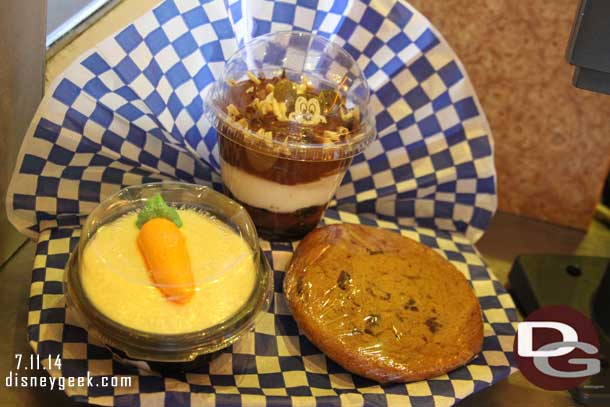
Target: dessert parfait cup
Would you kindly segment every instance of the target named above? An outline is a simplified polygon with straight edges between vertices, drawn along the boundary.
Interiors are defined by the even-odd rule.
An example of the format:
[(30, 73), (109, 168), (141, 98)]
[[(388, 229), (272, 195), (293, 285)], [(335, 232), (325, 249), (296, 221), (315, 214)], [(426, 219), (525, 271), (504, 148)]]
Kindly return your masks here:
[[(115, 355), (123, 359), (148, 362), (152, 369), (161, 371), (190, 370), (209, 360), (218, 351), (232, 344), (252, 328), (256, 319), (270, 305), (272, 290), (272, 274), (268, 263), (259, 246), (256, 230), (248, 214), (238, 203), (207, 187), (175, 182), (163, 182), (127, 187), (104, 201), (89, 215), (83, 228), (78, 246), (71, 256), (66, 268), (64, 287), (68, 308), (90, 335), (109, 348)], [(243, 295), (246, 299), (234, 314), (216, 324), (206, 328), (182, 333), (156, 333), (134, 328), (125, 323), (120, 323), (99, 310), (88, 295), (82, 278), (85, 250), (100, 228), (126, 214), (141, 209), (147, 200), (159, 193), (170, 206), (204, 211), (234, 230), (251, 250), (255, 273), (252, 293)], [(141, 300), (135, 295), (113, 299), (117, 307), (123, 307), (129, 302), (136, 302)], [(119, 256), (112, 263), (120, 274), (121, 264), (129, 264)], [(208, 309), (197, 309), (199, 313), (212, 312)], [(148, 303), (136, 304), (141, 307), (148, 307)], [(142, 284), (155, 285), (151, 280)], [(224, 293), (219, 293), (215, 298), (221, 297)], [(177, 318), (169, 314), (167, 318)]]
[[(376, 136), (374, 120), (369, 107), (370, 92), (366, 80), (356, 62), (343, 48), (321, 36), (305, 32), (277, 32), (258, 37), (243, 45), (227, 62), (221, 77), (207, 89), (204, 99), (206, 116), (217, 132), (219, 145), (221, 173), (226, 192), (245, 207), (252, 217), (260, 236), (270, 240), (292, 240), (301, 238), (316, 226), (340, 184), (353, 157), (364, 149)], [(269, 114), (255, 123), (236, 115), (235, 110), (252, 112), (253, 106), (261, 107), (263, 98), (276, 104), (275, 97), (286, 103), (273, 108), (278, 116), (284, 115), (283, 121), (270, 123)], [(278, 96), (279, 78), (285, 79), (299, 91), (284, 97)], [(344, 125), (330, 115), (319, 118), (332, 109), (337, 118), (340, 112), (350, 123), (349, 128), (341, 127), (341, 135), (337, 138), (337, 124)], [(257, 89), (272, 81), (276, 86), (265, 85), (276, 96), (272, 99)], [(312, 103), (322, 107), (312, 116)], [(334, 95), (334, 106), (328, 103), (328, 95)], [(299, 105), (299, 94), (308, 105)], [(259, 84), (255, 91), (251, 84)]]

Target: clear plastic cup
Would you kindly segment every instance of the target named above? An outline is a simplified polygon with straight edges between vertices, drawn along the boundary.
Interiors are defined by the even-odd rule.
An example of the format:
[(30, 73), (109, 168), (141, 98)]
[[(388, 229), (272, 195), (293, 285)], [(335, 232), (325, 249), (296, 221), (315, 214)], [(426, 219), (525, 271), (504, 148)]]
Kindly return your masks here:
[[(176, 182), (165, 182), (132, 186), (125, 188), (104, 201), (89, 215), (83, 228), (78, 246), (71, 256), (66, 268), (65, 279), (65, 292), (69, 309), (90, 335), (105, 345), (121, 358), (148, 362), (152, 369), (163, 371), (188, 370), (208, 361), (218, 351), (230, 345), (250, 330), (259, 315), (269, 307), (273, 290), (271, 269), (261, 250), (255, 228), (247, 212), (236, 202), (208, 187)], [(148, 277), (140, 281), (132, 279), (128, 269), (134, 263), (120, 253), (130, 253), (127, 249), (117, 246), (106, 252), (93, 253), (94, 256), (105, 256), (113, 266), (91, 271), (97, 274), (108, 273), (108, 278), (95, 279), (100, 282), (96, 292), (88, 291), (92, 280), (85, 281), (85, 260), (101, 228), (111, 227), (114, 221), (142, 209), (148, 200), (159, 193), (170, 206), (208, 214), (242, 239), (250, 253), (254, 271), (252, 290), (243, 297), (243, 302), (234, 307), (235, 311), (211, 325), (196, 329), (162, 333), (141, 328), (142, 320), (152, 315), (145, 316), (137, 308), (150, 308), (156, 304), (151, 302), (147, 292), (156, 291), (159, 286)], [(234, 300), (219, 284), (213, 287), (221, 292), (205, 291), (190, 300), (191, 304), (172, 304), (167, 300), (167, 308), (172, 312), (158, 312), (155, 317), (161, 325), (170, 320), (192, 320), (194, 326), (202, 326), (202, 314), (224, 314), (229, 302)], [(223, 272), (228, 271), (237, 254), (225, 251), (226, 262), (222, 265), (212, 264), (214, 278), (220, 279)], [(198, 290), (209, 283), (203, 280), (196, 280), (195, 284)], [(111, 314), (102, 307), (110, 303), (116, 305)], [(134, 290), (125, 295), (117, 284)], [(201, 297), (207, 303), (194, 309)], [(117, 237), (117, 245), (125, 246), (128, 244)], [(193, 312), (185, 314), (187, 305)], [(109, 299), (102, 302), (100, 298)], [(112, 285), (107, 283), (112, 279)]]
[[(245, 207), (251, 216), (261, 237), (272, 240), (300, 239), (316, 226), (340, 184), (353, 157), (364, 149), (376, 136), (374, 119), (369, 107), (370, 92), (366, 80), (356, 62), (343, 48), (321, 36), (305, 32), (277, 32), (255, 38), (240, 48), (227, 62), (221, 78), (209, 87), (204, 99), (206, 116), (217, 131), (219, 144), (221, 173), (226, 192)], [(274, 89), (266, 94), (258, 87), (266, 87), (266, 83), (274, 83)], [(278, 77), (290, 81), (284, 83), (286, 92), (278, 91), (281, 87)], [(237, 116), (233, 107), (243, 114)], [(270, 117), (269, 109), (276, 109)]]

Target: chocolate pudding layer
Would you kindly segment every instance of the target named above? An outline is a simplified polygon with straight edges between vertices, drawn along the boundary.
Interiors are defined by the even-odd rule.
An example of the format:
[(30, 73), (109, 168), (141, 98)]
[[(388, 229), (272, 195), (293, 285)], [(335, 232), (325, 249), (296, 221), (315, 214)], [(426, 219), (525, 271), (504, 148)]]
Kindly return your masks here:
[(255, 207), (251, 206), (235, 197), (228, 188), (225, 188), (227, 194), (240, 203), (244, 207), (251, 217), (257, 228), (260, 237), (271, 241), (278, 240), (298, 240), (311, 231), (316, 227), (326, 208), (327, 204), (299, 209), (293, 212), (287, 213), (273, 212)]
[(290, 159), (279, 155), (274, 156), (265, 151), (257, 150), (255, 146), (241, 145), (220, 133), (219, 142), (219, 150), (223, 165), (227, 164), (240, 169), (248, 174), (274, 182), (287, 185), (294, 185), (314, 182), (324, 178), (338, 174), (343, 174), (352, 161), (352, 157), (334, 160), (307, 161)]

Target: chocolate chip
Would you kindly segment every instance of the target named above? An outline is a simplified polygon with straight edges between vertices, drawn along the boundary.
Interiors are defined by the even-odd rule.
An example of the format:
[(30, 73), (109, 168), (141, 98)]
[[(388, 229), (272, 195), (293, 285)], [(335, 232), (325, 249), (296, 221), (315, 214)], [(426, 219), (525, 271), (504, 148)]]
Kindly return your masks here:
[(430, 332), (434, 334), (443, 326), (437, 321), (437, 317), (433, 317), (426, 320), (425, 323), (430, 331)]
[(337, 280), (337, 283), (340, 289), (345, 290), (351, 285), (352, 280), (350, 274), (345, 271), (341, 271)]
[(404, 304), (403, 308), (406, 310), (415, 311), (415, 312), (419, 311), (418, 307), (416, 305), (416, 301), (412, 298), (411, 298)]
[(365, 317), (364, 316), (365, 326), (363, 331), (367, 334), (374, 336), (378, 336), (379, 332), (374, 332), (379, 330), (374, 328), (379, 327), (380, 317), (378, 314), (370, 314)]

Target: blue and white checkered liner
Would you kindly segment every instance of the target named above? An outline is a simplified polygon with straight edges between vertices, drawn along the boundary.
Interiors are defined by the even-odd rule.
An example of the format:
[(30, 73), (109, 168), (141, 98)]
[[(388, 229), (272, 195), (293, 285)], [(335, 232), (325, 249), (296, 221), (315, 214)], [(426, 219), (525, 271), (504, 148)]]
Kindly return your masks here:
[[(288, 404), (378, 404), (449, 405), (507, 376), (513, 370), (512, 345), (516, 315), (513, 303), (501, 284), (488, 272), (471, 243), (481, 235), (496, 208), (495, 179), (490, 132), (471, 85), (457, 57), (428, 21), (406, 2), (389, 0), (358, 0), (224, 1), (168, 0), (86, 54), (59, 78), (43, 101), (25, 138), (7, 196), (8, 217), (20, 231), (39, 240), (30, 298), (29, 338), (34, 350), (43, 355), (60, 353), (64, 360), (63, 370), (49, 372), (55, 376), (85, 376), (88, 369), (93, 376), (129, 375), (134, 378), (131, 388), (69, 388), (67, 392), (78, 400), (107, 405)], [(373, 91), (371, 105), (375, 112), (379, 138), (353, 162), (323, 222), (361, 222), (397, 230), (440, 251), (470, 279), (484, 311), (486, 337), (482, 354), (467, 366), (433, 380), (404, 385), (381, 386), (351, 375), (325, 357), (301, 335), (287, 310), (281, 288), (283, 272), (294, 245), (262, 242), (275, 271), (276, 296), (270, 313), (266, 313), (253, 332), (202, 370), (167, 378), (112, 360), (109, 352), (95, 344), (65, 310), (61, 284), (63, 269), (84, 217), (103, 199), (127, 185), (169, 179), (219, 186), (217, 136), (203, 117), (202, 91), (222, 72), (224, 61), (246, 40), (267, 32), (292, 29), (314, 31), (342, 45), (359, 62)]]

